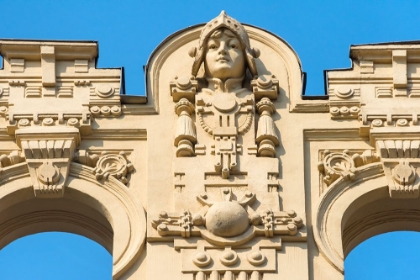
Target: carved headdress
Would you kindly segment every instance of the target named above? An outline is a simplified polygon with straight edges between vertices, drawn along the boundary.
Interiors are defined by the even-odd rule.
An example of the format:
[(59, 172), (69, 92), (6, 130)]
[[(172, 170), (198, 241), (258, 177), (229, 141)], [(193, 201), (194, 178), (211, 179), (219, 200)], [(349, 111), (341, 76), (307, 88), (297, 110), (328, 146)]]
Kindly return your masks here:
[(244, 27), (236, 20), (226, 14), (225, 11), (222, 11), (219, 16), (207, 23), (204, 27), (200, 35), (198, 51), (197, 48), (193, 48), (189, 53), (191, 57), (195, 58), (192, 69), (192, 74), (195, 78), (203, 61), (205, 56), (206, 46), (207, 41), (214, 31), (221, 28), (227, 28), (237, 36), (241, 43), (243, 48), (246, 55), (246, 61), (248, 65), (250, 71), (253, 76), (258, 76), (256, 65), (254, 59), (259, 56), (259, 49), (252, 49), (250, 46), (250, 41), (247, 33)]

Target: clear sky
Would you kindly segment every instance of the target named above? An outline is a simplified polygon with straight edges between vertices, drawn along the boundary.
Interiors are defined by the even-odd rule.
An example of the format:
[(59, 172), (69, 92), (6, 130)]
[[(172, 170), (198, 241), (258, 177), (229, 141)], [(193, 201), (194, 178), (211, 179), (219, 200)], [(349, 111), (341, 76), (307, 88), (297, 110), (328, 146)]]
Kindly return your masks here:
[[(152, 51), (169, 35), (188, 26), (206, 22), (218, 15), (222, 9), (239, 21), (263, 28), (280, 36), (292, 46), (299, 56), (308, 79), (306, 93), (312, 95), (324, 95), (323, 69), (350, 68), (349, 45), (409, 40), (420, 40), (420, 0), (370, 1), (363, 0), (299, 1), (215, 1), (123, 0), (117, 1), (93, 0), (0, 0), (1, 14), (0, 38), (72, 40), (94, 40), (99, 42), (100, 56), (97, 67), (125, 67), (126, 94), (145, 94), (145, 88), (143, 67)], [(0, 280), (11, 279), (111, 279), (111, 258), (102, 247), (81, 237), (49, 233), (23, 238), (0, 250)], [(394, 233), (378, 237), (357, 247), (346, 260), (346, 280), (377, 279), (418, 279), (417, 269), (420, 233)], [(407, 245), (398, 245), (403, 241)], [(370, 267), (370, 273), (365, 267)]]

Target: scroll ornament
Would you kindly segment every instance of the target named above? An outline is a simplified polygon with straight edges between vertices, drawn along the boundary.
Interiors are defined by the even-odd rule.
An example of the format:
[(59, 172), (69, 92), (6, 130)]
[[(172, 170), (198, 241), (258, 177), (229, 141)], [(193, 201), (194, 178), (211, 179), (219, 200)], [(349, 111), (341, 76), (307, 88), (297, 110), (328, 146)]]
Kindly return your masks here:
[(93, 168), (93, 172), (97, 180), (107, 179), (110, 175), (125, 184), (128, 184), (129, 180), (128, 175), (134, 171), (134, 165), (128, 161), (126, 153), (122, 151), (117, 154), (111, 153), (104, 151), (99, 155), (95, 153), (91, 153), (85, 150), (79, 150), (75, 155), (75, 161)]
[(345, 150), (342, 152), (332, 152), (329, 150), (324, 150), (324, 160), (318, 163), (318, 170), (324, 175), (323, 180), (328, 186), (341, 177), (350, 180), (352, 180), (355, 176), (356, 169), (359, 167), (370, 163), (379, 161), (379, 156), (374, 152), (370, 150), (366, 150), (361, 154), (355, 153), (351, 155), (349, 150)]

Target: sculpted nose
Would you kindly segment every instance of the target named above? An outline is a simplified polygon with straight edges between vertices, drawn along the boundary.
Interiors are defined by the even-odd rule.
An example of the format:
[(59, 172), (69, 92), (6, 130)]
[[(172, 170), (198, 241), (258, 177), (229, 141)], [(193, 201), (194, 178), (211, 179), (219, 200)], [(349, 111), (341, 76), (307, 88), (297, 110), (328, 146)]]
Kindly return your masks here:
[(219, 47), (219, 54), (226, 54), (227, 52), (227, 45), (223, 42), (222, 42)]

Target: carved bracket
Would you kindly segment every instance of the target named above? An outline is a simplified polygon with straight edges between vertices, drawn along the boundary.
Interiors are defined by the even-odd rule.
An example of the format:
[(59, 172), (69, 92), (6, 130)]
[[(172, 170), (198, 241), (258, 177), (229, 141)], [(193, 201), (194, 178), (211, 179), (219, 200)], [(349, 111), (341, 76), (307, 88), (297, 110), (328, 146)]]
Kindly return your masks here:
[(30, 175), (34, 189), (35, 196), (43, 198), (57, 198), (64, 196), (64, 184), (66, 181), (70, 164), (72, 160), (75, 148), (80, 144), (80, 137), (79, 130), (75, 128), (62, 127), (40, 128), (32, 128), (20, 129), (16, 131), (16, 136), (17, 144), (21, 147), (28, 166)]
[(195, 95), (198, 89), (198, 85), (197, 80), (188, 78), (189, 77), (182, 76), (184, 77), (175, 77), (175, 81), (171, 81), (170, 84), (170, 88), (171, 94), (173, 98), (173, 101), (176, 102), (180, 101), (182, 98), (186, 98), (188, 100), (193, 103), (195, 102)]
[(389, 188), (389, 193), (391, 198), (419, 198), (420, 172), (420, 141), (417, 130), (407, 129), (400, 129), (381, 127), (375, 127), (370, 130), (371, 142), (375, 144), (377, 151), (381, 158), (385, 175), (387, 176)]
[(419, 198), (419, 193), (420, 179), (419, 172), (420, 162), (412, 163), (408, 160), (404, 159), (397, 162), (384, 162), (384, 171), (388, 179), (389, 185), (389, 192), (391, 198)]
[(360, 95), (360, 89), (351, 87), (346, 85), (342, 85), (337, 87), (332, 87), (328, 90), (330, 113), (332, 119), (358, 119), (361, 110)]
[(251, 82), (252, 89), (255, 96), (256, 100), (259, 100), (265, 97), (272, 100), (276, 100), (278, 96), (279, 92), (279, 82), (274, 75), (270, 76), (264, 75), (260, 75), (257, 79), (253, 79)]

